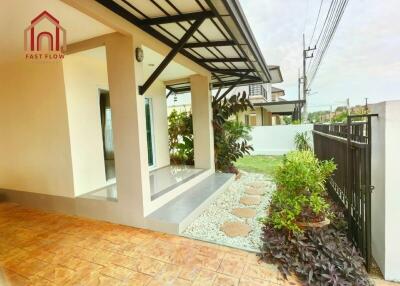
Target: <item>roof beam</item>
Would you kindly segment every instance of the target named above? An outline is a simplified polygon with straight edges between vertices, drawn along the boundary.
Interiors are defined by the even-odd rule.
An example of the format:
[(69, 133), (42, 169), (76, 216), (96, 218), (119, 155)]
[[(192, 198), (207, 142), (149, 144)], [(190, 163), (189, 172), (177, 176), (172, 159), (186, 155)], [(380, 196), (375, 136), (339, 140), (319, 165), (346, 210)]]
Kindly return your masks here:
[(232, 89), (242, 82), (244, 78), (248, 75), (249, 72), (248, 72), (244, 74), (233, 84), (220, 96), (215, 99), (217, 103), (218, 102), (221, 101)]
[[(176, 46), (176, 43), (152, 27), (147, 25), (142, 25), (142, 20), (138, 18), (133, 14), (115, 2), (108, 0), (94, 0), (99, 3), (113, 12), (126, 20), (131, 23), (137, 26), (145, 32), (149, 34), (155, 38), (159, 40), (166, 45), (172, 48)], [(179, 52), (194, 62), (196, 63), (197, 57), (183, 49)], [(209, 67), (205, 64), (199, 63), (198, 64), (208, 71)]]
[(151, 85), (157, 78), (166, 67), (172, 60), (176, 55), (182, 49), (184, 45), (200, 26), (203, 22), (204, 22), (205, 18), (201, 18), (203, 19), (196, 20), (190, 27), (179, 41), (168, 54), (156, 69), (150, 76), (142, 86), (139, 86), (139, 95), (143, 95)]
[(199, 59), (198, 62), (207, 63), (211, 63), (228, 62), (245, 62), (249, 60), (245, 58), (206, 58), (204, 59)]
[[(243, 72), (247, 73), (254, 72), (256, 71), (253, 69), (239, 69), (235, 68), (237, 69), (211, 69), (209, 70), (213, 73), (222, 73), (222, 74), (226, 72)], [(241, 76), (240, 74), (239, 76)]]
[(200, 12), (197, 12), (182, 14), (160, 17), (145, 19), (141, 20), (142, 25), (155, 25), (173, 23), (184, 21), (188, 21), (197, 20), (214, 17), (215, 16), (213, 12), (211, 11), (204, 11)]
[[(217, 73), (221, 74), (225, 74), (224, 75), (240, 77), (242, 76), (242, 74), (234, 72), (237, 70), (231, 70), (221, 71), (221, 70)], [(252, 80), (256, 81), (260, 81), (260, 78), (258, 77), (253, 76), (249, 75), (247, 75), (246, 78)]]
[(185, 44), (184, 48), (193, 48), (210, 47), (227, 46), (231, 46), (237, 44), (233, 41), (231, 40), (228, 40), (224, 41), (219, 41), (205, 42), (201, 42), (189, 43)]
[(169, 91), (167, 95), (166, 96), (167, 99), (173, 92), (173, 90), (169, 89)]
[(189, 83), (190, 82), (190, 78), (188, 77), (184, 77), (186, 78), (181, 78), (177, 79), (164, 81), (164, 83), (166, 86), (177, 85), (185, 83)]

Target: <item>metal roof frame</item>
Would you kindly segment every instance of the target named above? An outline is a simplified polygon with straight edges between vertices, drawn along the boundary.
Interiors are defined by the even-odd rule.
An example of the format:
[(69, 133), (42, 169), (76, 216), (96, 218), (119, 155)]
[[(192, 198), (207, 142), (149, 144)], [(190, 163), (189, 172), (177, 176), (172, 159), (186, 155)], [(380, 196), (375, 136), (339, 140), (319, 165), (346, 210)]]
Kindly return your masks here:
[[(142, 95), (178, 52), (212, 73), (212, 88), (222, 87), (228, 88), (232, 85), (267, 82), (271, 82), (271, 74), (251, 31), (238, 0), (186, 0), (181, 2), (174, 0), (95, 0), (99, 3), (123, 18), (172, 48), (170, 52), (155, 71), (140, 89)], [(180, 92), (186, 89), (167, 86), (169, 90)], [(187, 7), (191, 7), (191, 11), (183, 11), (182, 7)], [(214, 31), (214, 35), (209, 35), (208, 30)], [(196, 22), (198, 26), (193, 28)]]

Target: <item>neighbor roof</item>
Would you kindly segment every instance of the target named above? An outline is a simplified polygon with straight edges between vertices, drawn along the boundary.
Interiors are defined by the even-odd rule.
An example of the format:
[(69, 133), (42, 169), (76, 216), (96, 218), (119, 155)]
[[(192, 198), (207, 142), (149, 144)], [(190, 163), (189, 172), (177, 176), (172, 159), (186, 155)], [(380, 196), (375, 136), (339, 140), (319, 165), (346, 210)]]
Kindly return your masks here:
[(285, 91), (283, 89), (277, 88), (273, 86), (271, 88), (271, 92), (274, 93), (283, 93), (283, 95), (285, 95)]
[(293, 113), (296, 106), (301, 108), (305, 103), (306, 102), (303, 100), (296, 100), (286, 101), (282, 99), (277, 100), (279, 101), (266, 102), (254, 103), (253, 106), (261, 106), (263, 107), (274, 114), (284, 115), (288, 115)]
[[(251, 31), (238, 0), (129, 0), (95, 0), (172, 48), (182, 44), (181, 40), (193, 26), (198, 27), (185, 42), (179, 52), (208, 70), (212, 73), (212, 87), (227, 87), (238, 83), (240, 78), (240, 85), (259, 82), (269, 83), (282, 82), (282, 76), (278, 66), (267, 66), (265, 61)], [(167, 86), (170, 90), (178, 93), (190, 90), (190, 83), (179, 83), (179, 84)]]

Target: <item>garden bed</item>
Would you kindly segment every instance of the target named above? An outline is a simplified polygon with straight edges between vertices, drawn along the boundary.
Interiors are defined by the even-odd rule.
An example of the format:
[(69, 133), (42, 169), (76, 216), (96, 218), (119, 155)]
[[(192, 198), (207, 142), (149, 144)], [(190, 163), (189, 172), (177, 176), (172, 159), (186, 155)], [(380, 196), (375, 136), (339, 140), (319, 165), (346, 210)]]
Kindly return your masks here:
[[(193, 238), (212, 242), (237, 248), (255, 251), (259, 251), (262, 244), (261, 238), (262, 234), (262, 224), (256, 219), (265, 216), (272, 194), (276, 187), (269, 177), (262, 174), (242, 172), (240, 179), (234, 181), (230, 187), (218, 196), (216, 200), (194, 221), (184, 230), (183, 235)], [(228, 237), (221, 229), (222, 225), (226, 222), (239, 222), (244, 223), (250, 226), (251, 230), (247, 236)], [(256, 182), (266, 185), (259, 188), (264, 192), (258, 205), (248, 206), (240, 203), (240, 199), (249, 195), (245, 193), (251, 184)], [(232, 214), (232, 210), (238, 208), (251, 208), (255, 209), (256, 213), (255, 217), (249, 218), (241, 218)]]

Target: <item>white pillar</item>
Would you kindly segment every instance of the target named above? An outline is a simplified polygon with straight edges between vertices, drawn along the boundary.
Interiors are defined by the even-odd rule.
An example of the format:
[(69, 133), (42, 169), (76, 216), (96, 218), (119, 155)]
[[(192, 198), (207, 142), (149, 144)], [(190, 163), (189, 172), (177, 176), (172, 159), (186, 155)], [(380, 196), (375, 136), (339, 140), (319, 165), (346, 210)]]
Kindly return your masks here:
[(115, 159), (118, 202), (121, 213), (128, 213), (133, 225), (139, 226), (143, 224), (143, 219), (145, 212), (145, 203), (149, 198), (150, 194), (148, 166), (147, 161), (147, 147), (145, 127), (144, 104), (144, 97), (138, 94), (138, 78), (141, 73), (141, 64), (135, 63), (134, 56), (134, 47), (132, 38), (125, 36), (116, 34), (111, 39), (106, 42), (108, 76), (110, 93)]
[(380, 268), (386, 280), (400, 281), (400, 245), (399, 243), (400, 231), (399, 223), (400, 219), (400, 194), (399, 190), (400, 180), (398, 173), (398, 164), (400, 161), (400, 153), (398, 149), (398, 143), (400, 140), (400, 101), (389, 101), (371, 105), (371, 113), (378, 113), (379, 117), (372, 119), (371, 162), (371, 183), (375, 187), (372, 193), (371, 202), (371, 210), (372, 254)]
[(208, 77), (197, 75), (190, 76), (191, 90), (191, 98), (193, 121), (194, 145), (194, 160), (196, 168), (214, 169), (214, 141), (212, 123), (212, 113), (211, 100), (210, 83)]

